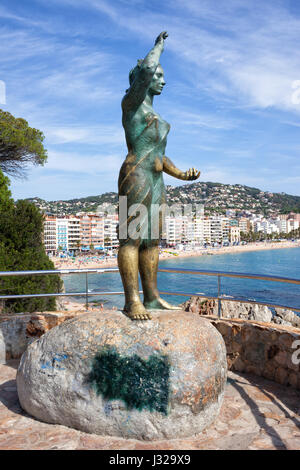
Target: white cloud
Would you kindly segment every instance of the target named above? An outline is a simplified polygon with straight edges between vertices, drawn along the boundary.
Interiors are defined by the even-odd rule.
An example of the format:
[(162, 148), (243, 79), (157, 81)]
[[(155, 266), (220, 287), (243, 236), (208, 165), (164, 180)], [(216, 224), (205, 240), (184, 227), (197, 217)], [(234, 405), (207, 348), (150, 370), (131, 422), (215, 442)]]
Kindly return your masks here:
[(44, 133), (47, 141), (51, 144), (83, 143), (88, 145), (91, 144), (118, 146), (125, 143), (124, 132), (122, 126), (114, 126), (100, 125), (98, 126), (93, 126), (87, 127), (79, 126), (65, 127), (67, 126), (51, 127), (44, 129)]
[(73, 152), (66, 152), (49, 150), (49, 153), (47, 165), (47, 170), (54, 171), (65, 172), (67, 177), (67, 173), (79, 173), (92, 176), (112, 173), (117, 176), (124, 157), (117, 154), (112, 154), (104, 155), (100, 154), (84, 155)]
[(240, 94), (247, 98), (249, 105), (265, 108), (273, 106), (277, 108), (285, 110), (300, 111), (300, 107), (293, 102), (293, 90), (292, 86), (293, 82), (299, 73), (299, 69), (297, 64), (289, 59), (278, 57), (274, 58), (266, 57), (258, 60), (254, 63), (245, 64), (240, 68), (234, 68), (228, 71), (228, 75), (237, 89), (239, 90)]
[[(285, 124), (286, 124), (293, 127), (300, 127), (300, 122), (287, 121), (283, 120), (282, 123)], [(299, 151), (300, 150), (300, 146), (297, 150)]]
[(171, 111), (170, 114), (174, 114), (175, 119), (180, 123), (183, 129), (186, 129), (187, 133), (191, 128), (205, 128), (219, 130), (227, 130), (232, 129), (237, 126), (237, 121), (230, 118), (221, 117), (216, 114), (203, 113), (199, 112), (198, 113), (189, 111), (177, 110), (175, 111)]

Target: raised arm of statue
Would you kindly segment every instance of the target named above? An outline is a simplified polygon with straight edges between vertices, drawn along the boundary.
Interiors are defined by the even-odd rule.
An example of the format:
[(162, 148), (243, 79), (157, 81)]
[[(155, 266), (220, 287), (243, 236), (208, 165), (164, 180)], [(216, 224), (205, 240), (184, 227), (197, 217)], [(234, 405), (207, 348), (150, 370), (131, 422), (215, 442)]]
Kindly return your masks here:
[(178, 179), (183, 180), (189, 180), (189, 181), (198, 179), (200, 175), (200, 171), (199, 171), (194, 168), (192, 168), (184, 172), (178, 169), (168, 157), (164, 156), (163, 159), (163, 171), (168, 174)]
[(126, 111), (137, 109), (144, 100), (158, 65), (161, 54), (164, 48), (164, 41), (168, 35), (166, 32), (162, 32), (157, 38), (154, 46), (143, 61), (138, 61), (138, 65), (130, 72), (130, 87), (127, 91), (122, 101), (122, 109)]

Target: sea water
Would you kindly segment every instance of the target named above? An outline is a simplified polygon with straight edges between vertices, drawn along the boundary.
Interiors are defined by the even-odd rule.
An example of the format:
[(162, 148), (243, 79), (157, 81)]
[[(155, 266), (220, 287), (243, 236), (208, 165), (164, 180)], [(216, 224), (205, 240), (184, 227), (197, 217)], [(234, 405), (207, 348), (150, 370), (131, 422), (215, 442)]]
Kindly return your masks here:
[[(174, 256), (174, 258), (160, 261), (159, 267), (193, 269), (268, 275), (300, 279), (300, 248), (295, 248), (264, 250), (222, 254), (217, 254), (213, 256), (205, 255), (194, 257), (179, 258)], [(227, 278), (223, 277), (221, 281), (221, 294), (227, 298), (232, 297), (265, 302), (300, 308), (300, 285), (258, 280)], [(217, 296), (217, 276), (203, 276), (172, 273), (158, 273), (158, 288), (163, 291)], [(119, 273), (107, 273), (103, 274), (88, 274), (88, 287), (90, 292), (97, 291), (122, 291), (123, 289)], [(63, 275), (66, 292), (85, 292), (85, 275), (73, 275)], [(97, 300), (102, 301), (106, 307), (113, 307), (122, 308), (124, 304), (124, 295), (117, 296), (89, 296), (89, 301)], [(166, 300), (173, 304), (179, 304), (190, 298), (181, 296), (163, 296)]]

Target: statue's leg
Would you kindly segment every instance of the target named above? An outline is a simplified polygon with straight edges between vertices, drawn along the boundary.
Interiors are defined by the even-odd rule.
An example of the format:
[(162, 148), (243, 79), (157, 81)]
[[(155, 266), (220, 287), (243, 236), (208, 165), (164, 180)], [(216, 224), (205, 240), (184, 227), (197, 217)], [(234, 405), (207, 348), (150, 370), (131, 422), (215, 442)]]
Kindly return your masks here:
[(159, 251), (158, 242), (154, 241), (149, 246), (149, 242), (140, 246), (139, 257), (139, 269), (143, 288), (144, 298), (144, 304), (145, 308), (149, 310), (154, 309), (163, 309), (178, 310), (178, 307), (171, 305), (160, 297), (157, 287), (157, 275), (159, 256)]
[(120, 246), (118, 254), (118, 264), (124, 288), (125, 296), (125, 303), (124, 310), (131, 319), (136, 320), (144, 320), (151, 319), (151, 315), (147, 312), (140, 299), (139, 293), (138, 276), (138, 261), (139, 253), (138, 242), (133, 243), (128, 243)]

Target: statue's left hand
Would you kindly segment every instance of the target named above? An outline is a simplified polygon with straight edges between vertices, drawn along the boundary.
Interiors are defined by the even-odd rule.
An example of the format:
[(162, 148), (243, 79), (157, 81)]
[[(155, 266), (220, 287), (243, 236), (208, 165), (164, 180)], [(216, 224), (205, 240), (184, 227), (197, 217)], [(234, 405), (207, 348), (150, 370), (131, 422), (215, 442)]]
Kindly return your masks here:
[(200, 171), (194, 168), (191, 168), (185, 172), (185, 179), (188, 180), (194, 180), (198, 179), (200, 175)]
[(159, 43), (163, 44), (165, 39), (168, 37), (168, 33), (165, 31), (164, 31), (160, 33), (158, 37), (157, 37), (155, 41), (155, 45)]

